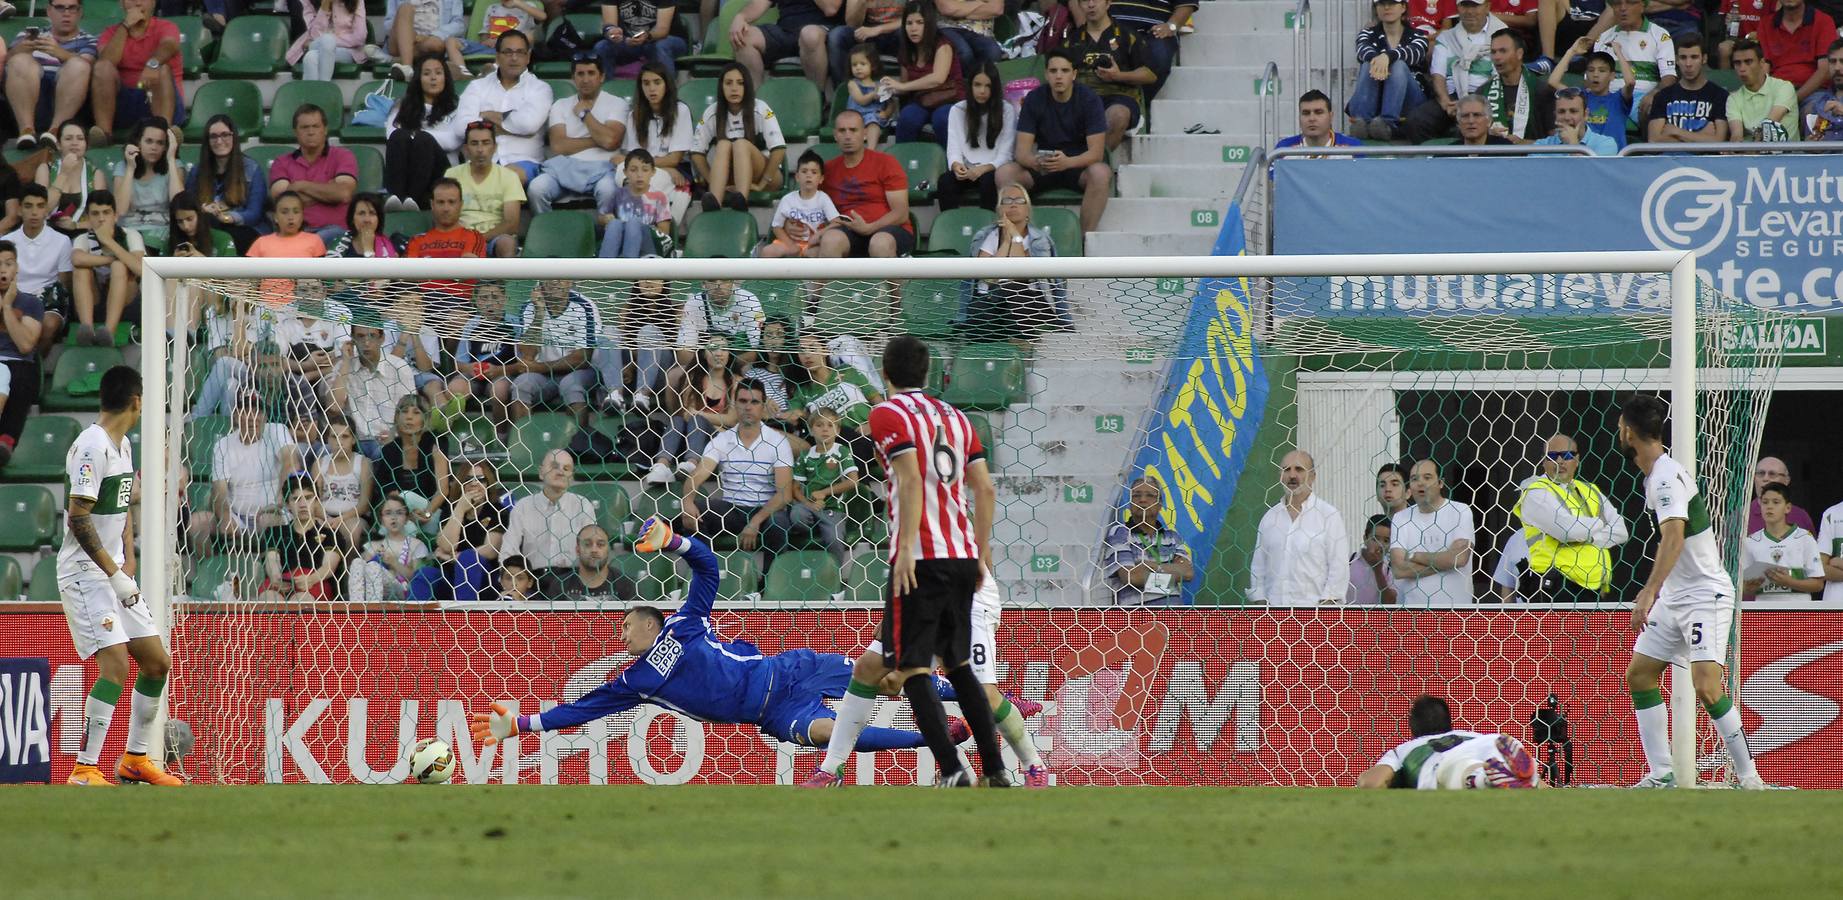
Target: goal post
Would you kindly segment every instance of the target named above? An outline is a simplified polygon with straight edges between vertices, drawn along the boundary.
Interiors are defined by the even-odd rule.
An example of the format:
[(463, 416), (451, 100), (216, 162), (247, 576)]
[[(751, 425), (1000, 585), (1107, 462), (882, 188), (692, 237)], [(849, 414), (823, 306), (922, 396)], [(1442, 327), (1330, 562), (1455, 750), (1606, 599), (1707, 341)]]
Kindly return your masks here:
[[(1054, 703), (1037, 726), (1068, 783), (1332, 783), (1349, 780), (1349, 746), (1374, 747), (1371, 730), (1394, 734), (1405, 698), (1383, 692), (1474, 670), (1463, 633), (1493, 614), (1556, 628), (1542, 607), (1480, 606), (1445, 624), (1411, 611), (1302, 611), (1246, 605), (1257, 510), (1274, 502), (1271, 450), (1323, 433), (1352, 455), (1335, 460), (1339, 508), (1359, 502), (1352, 478), (1427, 447), (1480, 447), (1471, 468), (1505, 471), (1537, 428), (1553, 428), (1558, 410), (1603, 417), (1615, 395), (1640, 390), (1669, 394), (1672, 455), (1705, 480), (1727, 563), (1737, 567), (1746, 514), (1743, 470), (1755, 455), (1778, 357), (1770, 350), (1731, 351), (1720, 336), (1737, 322), (1771, 328), (1776, 316), (1719, 295), (1697, 278), (1695, 254), (1660, 252), (1395, 255), (841, 260), (675, 259), (147, 259), (141, 311), (144, 345), (144, 406), (141, 515), (142, 574), (150, 605), (179, 634), (171, 712), (192, 722), (210, 781), (383, 778), (400, 718), (411, 733), (454, 728), (449, 695), (394, 692), (423, 665), (469, 704), (495, 695), (541, 703), (581, 695), (584, 676), (618, 652), (607, 622), (551, 620), (556, 607), (490, 600), (392, 604), (266, 603), (220, 584), (201, 597), (200, 558), (225, 548), (191, 546), (180, 518), (201, 463), (192, 414), (210, 357), (192, 343), (194, 312), (174, 302), (176, 286), (218, 297), (233, 311), (294, 308), (341, 325), (428, 332), (444, 348), (466, 335), (420, 305), (444, 296), (434, 285), (506, 284), (509, 307), (534, 304), (549, 288), (586, 298), (604, 323), (592, 347), (629, 354), (613, 371), (634, 373), (636, 354), (676, 352), (677, 321), (627, 322), (636, 285), (658, 282), (677, 305), (709, 281), (787, 293), (764, 306), (794, 336), (820, 335), (833, 365), (873, 382), (882, 339), (910, 330), (949, 347), (949, 391), (995, 371), (1003, 382), (975, 423), (989, 432), (1004, 496), (994, 530), (995, 569), (1022, 629), (1007, 685)], [(1210, 484), (1160, 481), (1165, 519), (1210, 489), (1201, 571), (1184, 594), (1190, 609), (1126, 608), (1111, 587), (1107, 538), (1148, 455), (1194, 452), (1150, 446), (1150, 434), (1186, 415), (1218, 421), (1194, 474)], [(546, 777), (596, 779), (594, 742), (633, 732), (627, 752), (638, 780), (670, 780), (679, 761), (700, 781), (772, 780), (790, 770), (788, 747), (763, 771), (745, 738), (668, 714), (630, 717), (580, 742), (527, 740)], [(771, 571), (745, 573), (755, 591), (723, 589), (731, 627), (785, 630), (728, 637), (851, 654), (876, 616), (850, 579), (886, 538), (868, 522), (881, 498), (873, 491), (850, 513), (847, 569), (821, 572), (845, 590), (796, 602), (773, 596)], [(1261, 660), (1261, 642), (1291, 642), (1302, 657), (1361, 622), (1427, 654), (1441, 674), (1415, 683), (1377, 663), (1338, 658), (1308, 677), (1329, 685), (1350, 674), (1365, 712), (1288, 692), (1285, 679), (1299, 660)], [(1253, 360), (1273, 362), (1275, 411), (1238, 424), (1225, 399), (1186, 385), (1187, 369), (1210, 366), (1237, 339)], [(1699, 722), (1686, 667), (1674, 667), (1669, 689), (1676, 771), (1685, 785), (1720, 745)], [(1305, 422), (1301, 395), (1322, 375), (1353, 375), (1396, 386)], [(1409, 314), (1364, 305), (1407, 281), (1468, 278)], [(1638, 754), (1603, 689), (1590, 701), (1595, 747)], [(514, 466), (484, 444), (515, 441), (516, 424), (504, 403), (477, 443), (448, 455)], [(1510, 687), (1477, 690), (1493, 726), (1520, 727), (1530, 700)], [(1032, 340), (967, 337), (989, 293)], [(498, 771), (483, 748), (470, 748), (464, 778), (518, 780), (517, 748)], [(655, 445), (620, 479), (638, 517), (641, 496), (678, 491), (639, 481)], [(1347, 729), (1318, 743), (1271, 732), (1313, 720)], [(1071, 707), (1115, 697), (1110, 724), (1078, 724)], [(309, 666), (318, 694), (289, 694), (287, 665)], [(1604, 678), (1623, 669), (1623, 657), (1555, 668)], [(573, 663), (544, 663), (549, 628), (571, 647)], [(1204, 321), (1223, 295), (1241, 311), (1233, 324)], [(1343, 510), (1357, 548), (1371, 506)], [(348, 720), (333, 738), (307, 734), (321, 715)], [(444, 656), (480, 644), (484, 627), (494, 648), (478, 661)], [(1497, 421), (1468, 422), (1477, 403), (1505, 403)], [(1501, 652), (1513, 667), (1535, 663), (1534, 645)], [(254, 659), (285, 645), (303, 649), (297, 662)], [(930, 310), (912, 285), (947, 285)], [(1631, 599), (1629, 590), (1588, 618), (1598, 624)], [(1167, 748), (1190, 743), (1200, 761), (1175, 761)], [(1250, 444), (1230, 444), (1237, 424), (1260, 431)], [(1607, 781), (1627, 769), (1602, 758), (1594, 769)], [(1508, 508), (1479, 512), (1503, 533)], [(1235, 685), (1252, 670), (1262, 679), (1249, 695)], [(1602, 299), (1602, 284), (1622, 284), (1623, 301)], [(391, 608), (413, 611), (415, 622), (390, 624)], [(670, 581), (670, 572), (639, 568), (634, 577)], [(1242, 622), (1279, 637), (1235, 636)], [(602, 417), (600, 393), (576, 416)], [(513, 687), (498, 682), (495, 664), (517, 672)], [(385, 644), (341, 653), (342, 640)], [(1730, 658), (1739, 656), (1739, 597)], [(642, 585), (669, 601), (673, 584)]]

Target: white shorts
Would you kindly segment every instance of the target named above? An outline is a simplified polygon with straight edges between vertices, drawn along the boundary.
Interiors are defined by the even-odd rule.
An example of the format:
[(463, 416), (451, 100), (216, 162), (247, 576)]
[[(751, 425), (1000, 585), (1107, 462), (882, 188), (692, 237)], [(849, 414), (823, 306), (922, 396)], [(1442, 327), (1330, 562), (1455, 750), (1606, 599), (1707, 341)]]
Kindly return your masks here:
[(1678, 661), (1726, 663), (1728, 640), (1734, 612), (1732, 595), (1711, 593), (1699, 595), (1662, 597), (1654, 604), (1645, 626), (1634, 643), (1633, 652), (1664, 662)]
[[(995, 579), (987, 575), (974, 595), (970, 641), (970, 664), (978, 681), (983, 684), (997, 684), (999, 680), (997, 675), (998, 653), (996, 634), (1002, 613), (1002, 597)], [(882, 655), (881, 640), (873, 640), (865, 649), (865, 653)]]
[(109, 581), (96, 572), (59, 577), (58, 582), (60, 596), (75, 649), (81, 659), (88, 660), (100, 650), (141, 637), (157, 637), (159, 633), (145, 599), (137, 599), (126, 608), (117, 597)]

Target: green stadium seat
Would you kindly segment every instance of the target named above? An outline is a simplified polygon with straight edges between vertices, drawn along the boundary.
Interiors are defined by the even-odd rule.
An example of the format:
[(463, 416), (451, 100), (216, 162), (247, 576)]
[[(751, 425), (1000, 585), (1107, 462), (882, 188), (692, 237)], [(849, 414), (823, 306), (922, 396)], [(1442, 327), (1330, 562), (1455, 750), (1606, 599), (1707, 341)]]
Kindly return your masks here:
[(1741, 81), (1737, 72), (1732, 69), (1719, 69), (1711, 65), (1705, 68), (1707, 80), (1731, 93), (1741, 88)]
[(598, 255), (594, 232), (594, 214), (586, 210), (553, 210), (531, 218), (521, 255), (525, 258), (592, 258)]
[(950, 337), (960, 308), (962, 282), (955, 280), (931, 279), (915, 279), (902, 282), (902, 317), (905, 330), (919, 337), (934, 339)]
[(61, 596), (57, 582), (57, 559), (55, 555), (48, 555), (43, 557), (33, 566), (27, 588), (27, 600), (36, 603), (61, 603)]
[(1042, 79), (1044, 58), (1039, 55), (1021, 58), (1000, 60), (997, 64), (1001, 83), (1008, 84), (1013, 81), (1026, 78)]
[(823, 551), (795, 551), (779, 554), (768, 571), (764, 595), (766, 599), (779, 602), (829, 603), (834, 595), (843, 590), (838, 562), (828, 553)]
[(266, 171), (274, 160), (293, 152), (297, 149), (293, 145), (271, 144), (259, 144), (244, 147), (243, 151), (246, 157), (258, 161)]
[[(210, 118), (221, 113), (229, 116), (243, 138), (253, 137), (261, 130), (263, 122), (263, 101), (257, 85), (247, 81), (214, 81), (201, 84), (188, 101), (188, 121), (181, 131), (188, 145), (202, 146), (205, 125)], [(94, 149), (90, 152), (107, 151), (112, 162), (121, 160), (121, 149), (117, 147)]]
[(1026, 399), (1026, 364), (1017, 347), (1007, 343), (969, 344), (957, 354), (951, 366), (951, 375), (942, 399), (964, 409), (983, 410), (1003, 410)]
[[(602, 20), (599, 11), (588, 13), (572, 13), (555, 20), (546, 31), (546, 35), (560, 27), (560, 23), (567, 20), (576, 27), (577, 32), (592, 44), (597, 40), (601, 32)], [(559, 77), (566, 78), (570, 76), (573, 64), (569, 59), (535, 62), (531, 67), (532, 71), (540, 77), (546, 79)]]
[(823, 117), (822, 106), (823, 100), (817, 86), (803, 78), (771, 78), (764, 81), (758, 92), (758, 97), (768, 105), (779, 121), (784, 136), (790, 144), (799, 145), (817, 134)]
[(726, 602), (741, 601), (746, 595), (759, 593), (762, 589), (762, 575), (756, 555), (753, 551), (731, 551), (718, 554), (722, 575), (719, 583), (717, 599)]
[(820, 288), (812, 312), (815, 318), (814, 328), (821, 334), (827, 336), (848, 334), (869, 338), (886, 331), (890, 307), (887, 297), (888, 283), (879, 281), (839, 280), (824, 283)]
[(630, 503), (626, 490), (617, 483), (609, 481), (577, 482), (570, 491), (587, 499), (596, 510), (597, 521), (608, 534), (612, 541), (620, 541), (626, 533), (631, 516)]
[(183, 440), (185, 457), (189, 462), (192, 478), (200, 480), (210, 479), (211, 451), (217, 440), (229, 432), (231, 425), (229, 416), (201, 416), (186, 422)]
[(251, 555), (217, 555), (198, 560), (189, 584), (188, 595), (200, 599), (214, 599), (220, 585), (234, 576), (234, 597), (239, 600), (254, 600), (266, 577), (261, 558)]
[(931, 203), (943, 174), (947, 168), (945, 152), (939, 144), (932, 142), (909, 142), (893, 144), (887, 152), (903, 167), (909, 183), (909, 197), (911, 205)]
[(978, 207), (962, 207), (942, 212), (934, 218), (933, 227), (928, 238), (927, 255), (954, 256), (971, 256), (975, 253), (970, 246), (974, 234), (994, 221), (994, 213)]
[(358, 175), (358, 191), (375, 193), (381, 191), (384, 166), (384, 152), (376, 146), (368, 145), (351, 145), (344, 148), (353, 153), (357, 165)]
[(880, 550), (864, 551), (850, 560), (843, 569), (842, 580), (848, 601), (856, 603), (880, 603), (884, 601), (889, 577), (890, 566)]
[(663, 517), (673, 520), (675, 529), (682, 511), (682, 497), (676, 485), (668, 485), (663, 488), (645, 489), (633, 495), (631, 507), (632, 516), (636, 526), (648, 518)]
[[(678, 94), (680, 101), (685, 103), (695, 122), (701, 119), (707, 109), (714, 101), (718, 87), (716, 78), (692, 78), (679, 85)], [(684, 63), (681, 58), (681, 68)]]
[(842, 152), (838, 145), (832, 142), (817, 142), (808, 147), (824, 160), (828, 162), (840, 156)]
[(285, 54), (289, 44), (289, 24), (286, 18), (271, 16), (245, 14), (230, 19), (220, 39), (217, 57), (209, 66), (209, 74), (214, 78), (267, 79), (286, 68)]
[(688, 258), (746, 258), (751, 256), (759, 239), (755, 218), (750, 214), (726, 209), (703, 213), (692, 219), (685, 244), (684, 256)]
[[(714, 76), (726, 65), (734, 60), (734, 48), (729, 36), (731, 21), (742, 8), (748, 5), (751, 0), (727, 0), (721, 6), (713, 21), (707, 24), (703, 52), (680, 57), (677, 61), (678, 70), (699, 77)], [(692, 116), (702, 116), (703, 107), (691, 107)], [(685, 99), (681, 89), (680, 100)]]
[(529, 481), (538, 479), (539, 466), (545, 454), (554, 449), (565, 449), (578, 428), (571, 414), (558, 412), (536, 412), (512, 424), (506, 436), (508, 459), (506, 471), (521, 480)]
[[(9, 47), (15, 43), (19, 33), (28, 27), (38, 28), (42, 31), (48, 31), (50, 26), (47, 19), (40, 17), (17, 16), (0, 22), (0, 38), (4, 38), (5, 42)], [(101, 31), (91, 31), (92, 36), (99, 36)]]
[(0, 480), (11, 482), (59, 482), (64, 479), (66, 454), (83, 427), (75, 418), (55, 415), (40, 415), (28, 418), (10, 460), (0, 472)]
[(674, 558), (667, 554), (659, 553), (645, 554), (621, 553), (612, 555), (613, 568), (635, 586), (637, 598), (644, 603), (658, 603), (663, 601), (674, 585), (682, 583), (674, 564)]
[(413, 237), (429, 230), (432, 226), (432, 213), (426, 210), (389, 212), (385, 214), (386, 222), (384, 234), (400, 234), (406, 237)]
[(338, 136), (338, 129), (344, 124), (345, 108), (342, 89), (337, 83), (329, 81), (288, 81), (279, 85), (270, 106), (267, 122), (260, 132), (260, 139), (266, 143), (294, 143), (293, 118), (296, 108), (308, 104), (318, 105), (325, 113), (330, 136)]
[(741, 287), (755, 295), (761, 302), (765, 316), (770, 319), (779, 319), (786, 322), (797, 322), (801, 304), (800, 299), (804, 283), (796, 280), (756, 280), (743, 282)]
[(485, 457), (503, 457), (509, 454), (506, 442), (498, 436), (496, 422), (481, 415), (473, 415), (449, 420), (447, 424), (448, 452), (450, 457), (480, 458)]
[[(186, 15), (182, 16), (163, 16), (178, 28), (180, 35), (182, 65), (188, 79), (194, 79), (206, 70), (205, 51), (212, 41), (212, 34), (204, 29), (200, 16)], [(111, 9), (107, 14), (112, 21), (119, 21), (120, 15)], [(100, 37), (101, 31), (85, 28), (90, 34)]]
[(997, 453), (998, 449), (998, 434), (994, 429), (990, 418), (986, 416), (975, 413), (968, 415), (968, 419), (974, 432), (978, 437), (982, 446), (985, 450), (989, 468), (996, 470), (998, 463)]
[(631, 105), (637, 89), (637, 79), (618, 79), (618, 80), (603, 82), (602, 91), (625, 101)]
[(353, 95), (353, 102), (340, 131), (341, 143), (348, 146), (357, 143), (381, 143), (385, 141), (387, 128), (355, 125), (351, 120), (364, 106), (364, 101), (367, 96), (379, 90), (394, 100), (401, 100), (408, 86), (405, 82), (382, 80), (378, 81), (368, 81), (358, 86)]
[(547, 78), (546, 83), (551, 89), (554, 100), (559, 100), (575, 95), (575, 88), (573, 82), (567, 78)]
[(0, 556), (0, 602), (12, 601), (20, 598), (23, 591), (24, 581), (23, 572), (17, 560), (10, 556)]
[(1084, 237), (1078, 213), (1073, 209), (1057, 207), (1036, 207), (1032, 214), (1032, 223), (1047, 230), (1055, 244), (1057, 257), (1078, 257), (1084, 255)]
[(0, 551), (19, 552), (32, 551), (52, 544), (57, 537), (57, 529), (61, 521), (56, 499), (48, 488), (34, 484), (0, 485)]
[[(576, 477), (581, 481), (618, 481), (638, 478), (644, 471), (645, 466), (637, 467), (624, 462), (592, 463), (577, 459), (575, 466)], [(605, 434), (618, 445), (627, 424), (626, 418), (619, 415), (598, 415), (591, 417), (590, 428)]]
[(831, 104), (828, 108), (831, 112), (831, 116), (824, 117), (816, 136), (821, 141), (832, 141), (834, 136), (833, 118), (839, 112), (848, 109), (849, 96), (847, 87), (842, 84), (836, 87)]
[(96, 394), (72, 395), (69, 390), (73, 382), (82, 376), (100, 373), (115, 365), (123, 364), (122, 352), (114, 347), (87, 347), (70, 345), (62, 351), (52, 377), (50, 388), (40, 399), (40, 410), (48, 412), (93, 412), (97, 407), (98, 399)]

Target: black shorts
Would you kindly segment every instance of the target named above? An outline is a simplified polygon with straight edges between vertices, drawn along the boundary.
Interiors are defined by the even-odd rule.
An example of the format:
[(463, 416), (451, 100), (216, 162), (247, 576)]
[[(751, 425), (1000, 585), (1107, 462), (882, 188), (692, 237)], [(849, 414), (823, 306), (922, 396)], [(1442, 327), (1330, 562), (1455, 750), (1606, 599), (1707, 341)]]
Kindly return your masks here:
[(1032, 174), (1032, 192), (1043, 192), (1058, 189), (1064, 189), (1083, 194), (1084, 189), (1080, 182), (1086, 168), (1068, 168), (1057, 172), (1038, 172)]
[(805, 25), (785, 26), (779, 23), (771, 23), (757, 26), (763, 34), (764, 42), (763, 62), (769, 66), (782, 59), (796, 56), (800, 53), (799, 34)]
[(842, 230), (849, 242), (848, 256), (852, 258), (864, 258), (869, 256), (869, 247), (871, 239), (877, 234), (890, 234), (896, 243), (896, 254), (900, 256), (907, 255), (912, 252), (915, 242), (914, 234), (902, 225), (891, 225), (871, 235), (863, 235), (848, 229)]
[(885, 666), (892, 669), (933, 668), (936, 656), (949, 671), (966, 662), (970, 654), (973, 597), (982, 577), (978, 561), (971, 559), (917, 560), (915, 572), (916, 586), (906, 595), (899, 598), (890, 596), (886, 587), (886, 601), (880, 636)]
[(1104, 109), (1119, 106), (1129, 110), (1130, 117), (1125, 129), (1130, 131), (1138, 126), (1142, 114), (1140, 104), (1138, 100), (1130, 96), (1109, 94), (1103, 97)]

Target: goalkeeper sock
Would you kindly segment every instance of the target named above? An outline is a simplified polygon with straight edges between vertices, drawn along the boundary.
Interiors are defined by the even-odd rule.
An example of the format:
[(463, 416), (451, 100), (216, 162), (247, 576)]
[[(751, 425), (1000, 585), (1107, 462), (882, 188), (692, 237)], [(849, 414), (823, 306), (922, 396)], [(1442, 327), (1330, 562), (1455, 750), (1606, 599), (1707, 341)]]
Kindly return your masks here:
[(1706, 708), (1729, 752), (1735, 774), (1742, 778), (1750, 778), (1756, 775), (1755, 765), (1745, 736), (1741, 715), (1729, 696), (1725, 695)]
[(925, 741), (920, 733), (880, 727), (868, 727), (862, 729), (854, 749), (859, 752), (870, 752), (890, 750), (911, 749), (923, 746)]
[(980, 755), (982, 768), (988, 777), (1000, 775), (1006, 772), (1006, 767), (1000, 752), (993, 711), (983, 685), (979, 683), (970, 665), (962, 665), (949, 672), (948, 680), (953, 683), (958, 695), (960, 708), (971, 730)]
[(875, 708), (878, 697), (876, 686), (861, 683), (854, 678), (849, 681), (846, 693), (839, 704), (833, 732), (820, 768), (835, 775), (840, 774)]
[(122, 685), (99, 677), (85, 701), (85, 738), (76, 759), (79, 764), (95, 766), (98, 762), (104, 741), (110, 725), (115, 705), (122, 691)]
[(994, 713), (996, 728), (1018, 756), (1020, 765), (1026, 768), (1042, 764), (1033, 740), (1025, 724), (1024, 718), (1010, 702), (1001, 698), (1001, 704)]
[(131, 701), (131, 717), (126, 746), (127, 753), (146, 754), (148, 750), (148, 733), (159, 710), (161, 696), (165, 686), (165, 677), (155, 678), (143, 673), (137, 676)]
[(1649, 690), (1631, 692), (1632, 699), (1639, 728), (1642, 746), (1651, 774), (1658, 775), (1672, 772), (1668, 717), (1668, 710), (1657, 687)]
[(959, 697), (951, 682), (942, 676), (936, 674), (933, 678), (937, 695), (943, 702), (958, 702)]
[(934, 756), (943, 778), (952, 777), (963, 770), (956, 748), (948, 733), (945, 711), (937, 694), (936, 695), (931, 675), (919, 674), (908, 678), (904, 684), (905, 693), (911, 704), (917, 726)]

